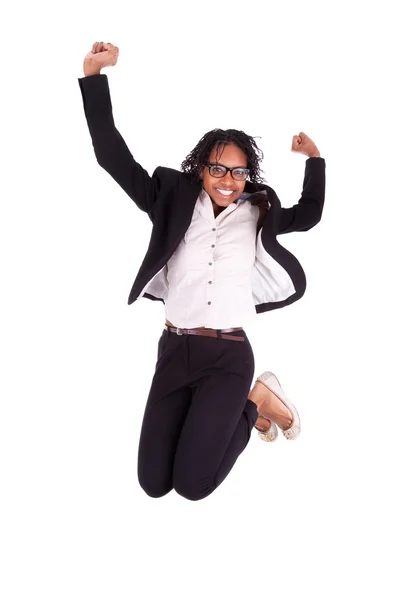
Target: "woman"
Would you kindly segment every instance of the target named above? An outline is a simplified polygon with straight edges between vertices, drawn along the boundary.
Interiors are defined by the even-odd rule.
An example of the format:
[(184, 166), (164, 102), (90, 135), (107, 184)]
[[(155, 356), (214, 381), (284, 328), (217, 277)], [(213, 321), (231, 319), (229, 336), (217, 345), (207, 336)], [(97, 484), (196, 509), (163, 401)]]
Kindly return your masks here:
[(172, 490), (190, 500), (204, 499), (221, 484), (248, 443), (254, 426), (264, 441), (275, 441), (279, 427), (287, 439), (294, 439), (300, 434), (300, 420), (296, 409), (285, 395), (276, 376), (268, 371), (262, 373), (251, 388), (254, 371), (254, 356), (244, 326), (259, 313), (284, 307), (298, 300), (305, 292), (306, 282), (303, 269), (295, 257), (277, 242), (276, 235), (308, 230), (320, 221), (325, 197), (325, 162), (312, 140), (302, 132), (293, 138), (292, 151), (308, 155), (301, 200), (291, 208), (282, 208), (274, 190), (262, 181), (259, 164), (263, 156), (252, 137), (241, 131), (216, 129), (207, 133), (182, 163), (180, 171), (158, 166), (151, 177), (133, 157), (115, 126), (107, 77), (100, 73), (101, 68), (117, 64), (119, 49), (113, 45), (96, 42), (84, 60), (84, 77), (79, 79), (85, 113), (97, 161), (149, 217), (153, 225), (149, 246), (130, 293), (129, 305), (141, 297), (164, 302), (166, 321), (158, 346), (158, 358), (144, 414), (138, 452), (138, 474), (140, 485), (149, 496), (160, 497)]

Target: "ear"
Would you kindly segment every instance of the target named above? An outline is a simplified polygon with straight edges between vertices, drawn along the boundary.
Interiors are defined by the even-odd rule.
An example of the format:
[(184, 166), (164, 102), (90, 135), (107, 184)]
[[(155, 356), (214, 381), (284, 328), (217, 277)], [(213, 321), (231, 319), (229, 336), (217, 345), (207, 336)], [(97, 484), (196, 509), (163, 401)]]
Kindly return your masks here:
[(200, 166), (198, 168), (198, 174), (200, 179), (203, 180), (203, 177), (204, 167)]

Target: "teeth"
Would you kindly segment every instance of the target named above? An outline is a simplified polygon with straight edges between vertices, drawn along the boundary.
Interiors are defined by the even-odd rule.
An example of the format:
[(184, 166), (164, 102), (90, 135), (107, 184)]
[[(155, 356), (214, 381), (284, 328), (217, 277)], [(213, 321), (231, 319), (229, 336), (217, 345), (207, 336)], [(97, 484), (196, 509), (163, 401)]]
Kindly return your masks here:
[(233, 190), (230, 191), (218, 189), (219, 192), (226, 196), (230, 196), (233, 192)]

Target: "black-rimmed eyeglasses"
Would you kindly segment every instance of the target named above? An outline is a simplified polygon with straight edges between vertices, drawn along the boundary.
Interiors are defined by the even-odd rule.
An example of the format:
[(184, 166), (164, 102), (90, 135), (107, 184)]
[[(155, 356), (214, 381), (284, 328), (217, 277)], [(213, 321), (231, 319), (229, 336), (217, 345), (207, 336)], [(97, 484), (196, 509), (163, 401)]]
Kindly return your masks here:
[(216, 178), (221, 178), (225, 176), (227, 172), (231, 172), (233, 179), (241, 181), (246, 179), (251, 170), (244, 168), (237, 167), (235, 168), (229, 168), (224, 166), (220, 164), (210, 163), (204, 163), (209, 169), (210, 175)]

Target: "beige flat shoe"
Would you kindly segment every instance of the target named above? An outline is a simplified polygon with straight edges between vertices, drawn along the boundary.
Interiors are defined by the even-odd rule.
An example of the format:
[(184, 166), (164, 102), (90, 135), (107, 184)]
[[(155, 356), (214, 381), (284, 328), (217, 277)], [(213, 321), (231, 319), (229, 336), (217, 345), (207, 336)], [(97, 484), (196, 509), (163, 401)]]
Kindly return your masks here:
[[(290, 401), (285, 394), (276, 376), (271, 372), (266, 371), (256, 379), (276, 395), (289, 410), (292, 414), (293, 418), (291, 425), (287, 430), (280, 429), (287, 440), (294, 440), (300, 435), (301, 429), (300, 417), (296, 408)], [(266, 416), (265, 418), (270, 418)]]
[(258, 431), (258, 436), (264, 441), (269, 442), (273, 442), (277, 439), (278, 435), (278, 431), (277, 427), (275, 423), (271, 421), (271, 425), (270, 426), (267, 430), (259, 428), (255, 424), (254, 428)]

